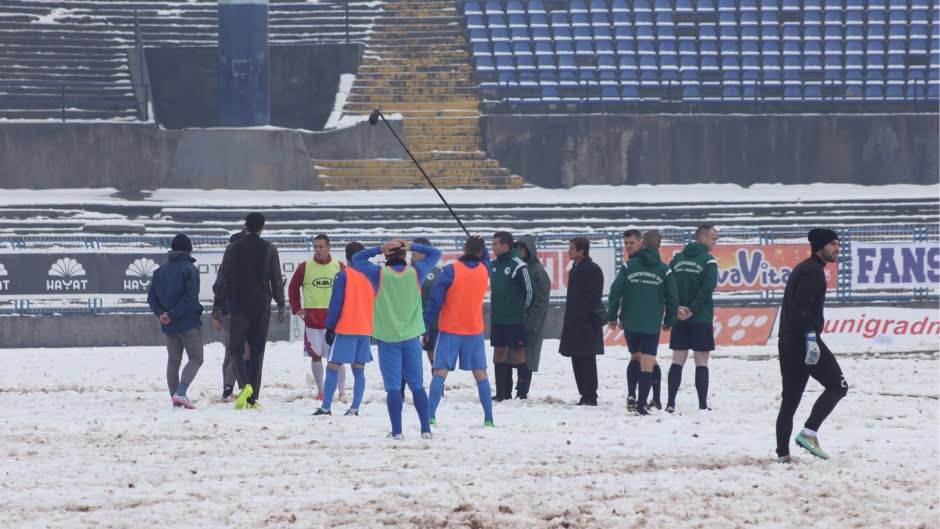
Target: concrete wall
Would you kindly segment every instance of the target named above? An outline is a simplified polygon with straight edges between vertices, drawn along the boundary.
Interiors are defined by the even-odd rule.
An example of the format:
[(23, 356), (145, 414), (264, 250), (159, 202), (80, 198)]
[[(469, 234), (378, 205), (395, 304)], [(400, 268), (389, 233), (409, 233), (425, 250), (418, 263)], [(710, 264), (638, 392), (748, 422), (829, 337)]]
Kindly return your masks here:
[[(114, 187), (121, 190), (157, 189), (161, 187), (295, 190), (321, 188), (310, 159), (363, 158), (404, 158), (404, 153), (394, 138), (384, 126), (371, 126), (364, 122), (344, 129), (312, 133), (281, 129), (208, 129), (164, 130), (144, 124), (92, 123), (0, 123), (0, 188), (63, 188)], [(391, 122), (394, 129), (402, 135), (401, 120)]]
[(873, 184), (906, 183), (935, 184), (940, 167), (938, 163), (938, 115), (932, 114), (871, 115), (519, 115), (491, 114), (481, 119), (487, 152), (529, 183), (547, 187), (567, 187), (579, 184), (673, 184), (706, 182), (748, 184), (759, 183), (806, 183), (819, 182)]
[[(359, 44), (324, 44), (320, 45), (274, 46), (270, 47), (270, 92), (271, 126), (312, 130), (322, 129), (332, 111), (341, 73), (355, 73), (358, 69), (363, 46)], [(215, 47), (161, 47), (147, 49), (146, 54), (157, 122), (169, 129), (200, 127), (213, 127), (217, 125), (216, 97), (217, 93), (217, 52)]]
[[(149, 314), (111, 314), (103, 315), (81, 314), (64, 315), (20, 316), (0, 316), (0, 348), (59, 347), (150, 346), (166, 344), (155, 317)], [(546, 326), (546, 338), (556, 338), (560, 336), (564, 305), (558, 304), (551, 308)], [(278, 323), (272, 314), (269, 332), (269, 341), (287, 340), (289, 335), (288, 323)], [(206, 342), (221, 341), (221, 335), (211, 328), (209, 315), (203, 317), (203, 327)], [(485, 309), (485, 321), (489, 320), (488, 305)], [(48, 331), (55, 328), (55, 332)]]

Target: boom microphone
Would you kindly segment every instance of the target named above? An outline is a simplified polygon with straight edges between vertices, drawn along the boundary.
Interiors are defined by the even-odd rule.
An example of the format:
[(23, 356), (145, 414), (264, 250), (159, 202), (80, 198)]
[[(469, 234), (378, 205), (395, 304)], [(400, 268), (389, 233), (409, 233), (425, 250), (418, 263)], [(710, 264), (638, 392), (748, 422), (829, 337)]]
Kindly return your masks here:
[(437, 194), (447, 208), (458, 224), (468, 237), (472, 237), (469, 232), (446, 200), (420, 164), (386, 119), (379, 108), (375, 108), (369, 116), (369, 121), (370, 125), (376, 125), (380, 118), (387, 126), (389, 130), (404, 149), (429, 184)]

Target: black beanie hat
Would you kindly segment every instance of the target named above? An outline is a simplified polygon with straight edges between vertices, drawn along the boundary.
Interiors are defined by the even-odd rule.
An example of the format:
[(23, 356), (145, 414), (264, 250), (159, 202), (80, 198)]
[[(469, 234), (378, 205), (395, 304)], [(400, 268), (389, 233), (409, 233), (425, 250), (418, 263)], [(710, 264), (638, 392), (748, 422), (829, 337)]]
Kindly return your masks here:
[(811, 245), (811, 250), (814, 254), (828, 244), (833, 241), (838, 239), (838, 235), (834, 231), (823, 228), (814, 228), (808, 232), (808, 239)]
[(191, 253), (193, 248), (192, 243), (188, 236), (184, 234), (180, 233), (175, 236), (171, 244), (171, 249), (175, 251), (181, 251)]

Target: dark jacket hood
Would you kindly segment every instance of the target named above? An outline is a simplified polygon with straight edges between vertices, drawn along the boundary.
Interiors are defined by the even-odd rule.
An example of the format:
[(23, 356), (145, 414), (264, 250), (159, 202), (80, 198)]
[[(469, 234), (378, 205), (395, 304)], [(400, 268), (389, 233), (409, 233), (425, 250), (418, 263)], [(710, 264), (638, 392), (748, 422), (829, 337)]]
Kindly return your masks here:
[(644, 266), (651, 266), (662, 262), (658, 249), (647, 248), (643, 248), (635, 254), (633, 258), (639, 259)]
[(533, 236), (525, 235), (516, 240), (525, 247), (529, 257), (523, 260), (530, 264), (533, 260), (537, 260), (537, 251), (535, 242), (535, 238)]
[(689, 243), (684, 247), (683, 252), (686, 256), (690, 257), (694, 257), (708, 252), (708, 248), (704, 244), (694, 241)]
[(190, 255), (192, 253), (181, 251), (172, 250), (168, 252), (168, 258), (170, 261), (181, 260), (187, 260), (192, 263), (197, 260)]

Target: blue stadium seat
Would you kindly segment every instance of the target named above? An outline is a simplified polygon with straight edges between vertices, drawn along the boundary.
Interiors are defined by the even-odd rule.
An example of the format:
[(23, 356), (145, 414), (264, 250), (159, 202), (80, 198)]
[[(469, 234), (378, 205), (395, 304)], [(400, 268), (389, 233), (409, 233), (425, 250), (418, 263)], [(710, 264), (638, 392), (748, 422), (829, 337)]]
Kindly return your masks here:
[(556, 11), (552, 11), (550, 17), (550, 22), (552, 27), (559, 26), (570, 26), (570, 20), (568, 14), (564, 12)]
[(556, 41), (555, 46), (555, 54), (559, 56), (564, 55), (574, 55), (574, 50), (571, 41)]
[(611, 55), (615, 53), (612, 40), (603, 39), (605, 40), (595, 40), (595, 50), (598, 55), (601, 56), (609, 54)]
[(489, 42), (490, 39), (486, 30), (478, 28), (470, 28), (469, 31), (470, 42)]
[(608, 9), (607, 2), (604, 0), (590, 0), (589, 8), (592, 13), (594, 12), (607, 11)]
[(490, 39), (495, 42), (496, 41), (509, 41), (509, 34), (507, 28), (499, 27), (494, 27), (489, 30)]
[(509, 28), (516, 27), (520, 27), (524, 28), (528, 27), (524, 14), (509, 14), (507, 19)]
[(506, 4), (506, 13), (511, 15), (514, 14), (525, 14), (526, 12), (522, 4), (519, 0), (509, 0)]
[(602, 87), (601, 98), (602, 100), (611, 101), (620, 100), (620, 93), (617, 86), (608, 85)]
[(867, 99), (882, 99), (884, 94), (882, 85), (878, 84), (874, 85), (868, 85), (865, 87), (864, 96)]
[(587, 6), (584, 0), (571, 0), (569, 4), (569, 13), (587, 13)]
[(635, 42), (631, 39), (619, 39), (615, 41), (615, 47), (618, 54), (636, 54), (636, 47)]
[(529, 14), (545, 14), (545, 9), (542, 0), (529, 0), (526, 6)]
[(510, 41), (530, 41), (530, 36), (527, 27), (514, 27), (510, 29)]
[(498, 55), (496, 58), (496, 70), (515, 70), (515, 65), (512, 56), (502, 55)]
[(638, 87), (635, 85), (629, 84), (621, 85), (621, 98), (626, 101), (636, 101), (640, 99)]
[(494, 69), (494, 65), (492, 57), (488, 55), (483, 55), (474, 57), (474, 63), (476, 71), (491, 71)]
[(492, 53), (491, 48), (488, 42), (473, 42), (472, 45), (472, 52), (474, 56), (481, 55), (488, 55)]
[(575, 40), (575, 55), (595, 55), (594, 47), (590, 40)]
[(502, 27), (507, 27), (507, 23), (506, 16), (502, 14), (494, 14), (486, 16), (486, 24), (489, 28)]
[(493, 0), (490, 0), (484, 3), (484, 12), (487, 14), (500, 14), (504, 13), (501, 3)]
[(573, 70), (577, 68), (574, 57), (573, 55), (558, 55), (558, 66), (559, 70)]
[(626, 0), (611, 0), (611, 10), (615, 15), (618, 13), (627, 13), (629, 9)]
[(529, 15), (529, 26), (533, 28), (549, 28), (549, 21), (545, 13), (534, 13)]
[(543, 41), (550, 42), (552, 39), (548, 28), (546, 27), (532, 26), (532, 40), (537, 41)]
[(591, 14), (590, 20), (592, 25), (597, 26), (609, 26), (611, 22), (606, 12), (595, 12)]
[(589, 17), (587, 13), (572, 13), (570, 17), (571, 22), (571, 26), (576, 29), (579, 27), (587, 27), (591, 26)]
[(611, 54), (609, 55), (599, 55), (597, 61), (597, 68), (600, 70), (616, 70), (617, 68), (616, 57)]
[(482, 15), (467, 15), (467, 26), (469, 29), (478, 28), (482, 28), (486, 27), (485, 21)]
[(467, 1), (464, 5), (464, 13), (467, 15), (483, 15), (483, 6), (480, 2), (472, 1)]
[(549, 55), (536, 55), (536, 65), (538, 69), (543, 70), (554, 70), (556, 67), (555, 62), (553, 57)]
[(512, 55), (512, 50), (510, 46), (509, 42), (493, 42), (493, 51), (494, 55)]
[(512, 53), (516, 55), (531, 55), (532, 51), (530, 43), (527, 41), (520, 41), (516, 42), (513, 42), (511, 47), (512, 49)]
[(572, 37), (570, 29), (568, 26), (553, 26), (551, 30), (552, 37), (556, 42), (563, 41), (568, 41), (572, 40)]
[(675, 8), (676, 12), (681, 12), (686, 13), (694, 11), (693, 5), (691, 0), (676, 0), (675, 4)]
[(610, 30), (610, 26), (596, 26), (593, 28), (594, 32), (594, 39), (611, 39), (613, 36)]
[(651, 4), (649, 0), (633, 0), (633, 10), (635, 13), (644, 12), (651, 12), (652, 8)]

